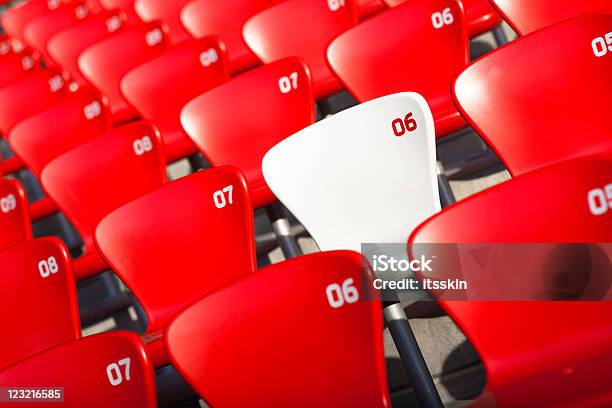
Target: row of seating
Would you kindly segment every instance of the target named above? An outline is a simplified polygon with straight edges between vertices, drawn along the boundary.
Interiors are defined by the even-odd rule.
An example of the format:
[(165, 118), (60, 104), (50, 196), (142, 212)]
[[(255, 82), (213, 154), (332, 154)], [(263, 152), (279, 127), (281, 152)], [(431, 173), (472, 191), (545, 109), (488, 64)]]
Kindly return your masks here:
[[(8, 11), (1, 20), (8, 36), (2, 46), (0, 96), (0, 131), (16, 155), (1, 164), (6, 175), (26, 167), (40, 182), (48, 197), (30, 204), (20, 183), (7, 177), (0, 182), (0, 263), (7, 283), (0, 304), (21, 312), (4, 316), (12, 334), (3, 338), (0, 353), (0, 385), (14, 387), (62, 385), (68, 406), (156, 406), (155, 368), (172, 364), (210, 406), (390, 406), (383, 355), (381, 305), (371, 284), (372, 272), (356, 252), (368, 242), (608, 242), (612, 209), (609, 75), (612, 59), (609, 5), (597, 0), (555, 2), (555, 13), (547, 13), (547, 2), (432, 0), (393, 2), (337, 0), (321, 1), (52, 1), (30, 0)], [(612, 395), (606, 380), (611, 332), (608, 303), (457, 302), (439, 302), (465, 333), (481, 356), (487, 370), (487, 388), (474, 405), (478, 406), (609, 405)], [(515, 178), (441, 211), (435, 141), (470, 124), (495, 151)], [(141, 337), (120, 330), (82, 338), (74, 281), (90, 279), (110, 268), (133, 293), (146, 316), (146, 330)], [(278, 210), (278, 199), (298, 218), (323, 251), (257, 269), (253, 209)], [(55, 238), (32, 238), (31, 222), (59, 211), (66, 215), (83, 239), (83, 254), (72, 261), (65, 244)], [(522, 37), (470, 64), (468, 38), (499, 26), (502, 15)], [(165, 165), (201, 153), (212, 167), (169, 183)], [(360, 103), (341, 112), (318, 110), (331, 116), (316, 122), (315, 103), (345, 88)], [(291, 255), (292, 236), (282, 212), (272, 219), (279, 241), (288, 241), (285, 255)]]

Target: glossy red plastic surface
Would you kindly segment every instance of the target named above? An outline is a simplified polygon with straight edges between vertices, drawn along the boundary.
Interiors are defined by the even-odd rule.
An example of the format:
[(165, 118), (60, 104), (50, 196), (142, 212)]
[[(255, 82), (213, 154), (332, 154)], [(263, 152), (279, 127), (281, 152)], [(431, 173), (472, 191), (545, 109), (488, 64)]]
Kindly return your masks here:
[(63, 98), (67, 93), (65, 82), (60, 73), (50, 70), (35, 72), (20, 80), (0, 89), (0, 100), (11, 102), (0, 105), (0, 133), (7, 135), (13, 126), (22, 120), (43, 110), (49, 107)]
[(3, 173), (8, 174), (13, 173), (24, 167), (25, 165), (22, 160), (18, 157), (17, 156), (13, 156), (0, 162), (0, 167)]
[[(135, 122), (113, 129), (102, 135), (65, 153), (49, 163), (42, 172), (41, 179), (43, 187), (79, 232), (85, 245), (85, 253), (96, 252), (93, 241), (94, 229), (101, 219), (120, 206), (153, 190), (165, 183), (166, 179), (165, 162), (157, 130), (147, 122)], [(83, 270), (77, 265), (76, 273), (78, 280), (100, 271)], [(145, 148), (144, 138), (149, 138)]]
[(30, 221), (28, 215), (28, 209), (26, 196), (22, 186), (18, 181), (9, 179), (0, 179), (0, 250), (31, 239), (32, 235)]
[(114, 123), (121, 123), (136, 117), (138, 113), (124, 99), (120, 91), (120, 82), (123, 76), (133, 68), (161, 54), (166, 48), (166, 35), (162, 26), (157, 22), (133, 25), (85, 49), (78, 58), (78, 65), (84, 77), (108, 97)]
[[(238, 407), (251, 406), (284, 407), (290, 406), (389, 407), (382, 340), (381, 306), (373, 291), (371, 271), (365, 268), (360, 254), (347, 251), (335, 251), (309, 255), (272, 265), (223, 287), (198, 301), (185, 310), (168, 325), (165, 339), (173, 364), (205, 401), (212, 406)], [(357, 301), (333, 309), (326, 296), (326, 288), (335, 283), (341, 285), (347, 282), (360, 295)], [(221, 371), (232, 373), (232, 384), (217, 374)], [(263, 381), (274, 385), (274, 393), (261, 385)], [(337, 390), (350, 388), (350, 392), (344, 393)]]
[(62, 29), (70, 26), (87, 17), (90, 12), (87, 7), (83, 2), (75, 2), (73, 3), (64, 5), (54, 10), (36, 17), (24, 26), (22, 30), (22, 34), (25, 42), (31, 47), (39, 52), (48, 65), (54, 63), (47, 52), (47, 42), (51, 36)]
[(172, 182), (115, 210), (101, 221), (96, 229), (95, 236), (97, 246), (106, 261), (134, 294), (144, 309), (148, 318), (147, 337), (156, 365), (167, 364), (160, 333), (166, 322), (185, 306), (204, 294), (240, 276), (253, 272), (256, 266), (254, 240), (253, 211), (243, 177), (236, 167), (227, 166), (204, 170)]
[[(499, 407), (538, 406), (609, 406), (612, 402), (612, 392), (606, 375), (612, 367), (608, 345), (612, 340), (612, 305), (609, 301), (595, 302), (526, 302), (442, 301), (442, 305), (459, 325), (476, 348), (487, 369), (487, 388), (475, 406), (490, 407), (490, 398), (495, 398)], [(560, 242), (612, 242), (612, 211), (599, 215), (591, 214), (588, 203), (589, 191), (610, 185), (612, 178), (612, 155), (605, 157), (592, 157), (568, 161), (535, 171), (494, 187), (447, 208), (421, 225), (413, 234), (410, 241), (423, 243)]]
[(29, 205), (29, 216), (32, 222), (46, 217), (53, 214), (58, 211), (56, 204), (47, 196), (46, 196), (38, 200), (37, 200)]
[(388, 7), (383, 0), (357, 0), (358, 9), (358, 13), (359, 19), (364, 19), (384, 10)]
[(134, 106), (144, 118), (152, 120), (160, 129), (165, 146), (166, 157), (169, 163), (197, 152), (194, 144), (181, 128), (180, 117), (181, 110), (185, 104), (198, 95), (226, 81), (230, 77), (224, 44), (217, 37), (207, 37), (199, 40), (190, 40), (171, 47), (161, 55), (137, 67), (126, 74), (121, 81), (121, 90), (126, 100)]
[(38, 69), (36, 58), (28, 51), (23, 51), (19, 53), (9, 52), (8, 54), (0, 56), (0, 88), (13, 83), (21, 79), (25, 78), (27, 74)]
[(31, 1), (26, 1), (6, 11), (2, 16), (2, 27), (6, 33), (20, 41), (23, 41), (22, 32), (24, 25), (28, 23), (37, 16), (41, 15), (50, 11), (46, 1), (42, 0), (35, 0)]
[(0, 308), (5, 311), (0, 320), (7, 333), (0, 340), (0, 369), (34, 354), (67, 341), (78, 339), (81, 334), (77, 304), (76, 288), (69, 254), (65, 246), (58, 238), (46, 237), (27, 241), (0, 252), (0, 264), (2, 268), (3, 294), (0, 298)]
[(517, 33), (524, 35), (539, 29), (567, 19), (591, 12), (607, 9), (608, 11), (612, 11), (612, 5), (609, 0), (539, 0), (535, 2), (530, 0), (490, 0), (493, 5)]
[(58, 156), (67, 151), (99, 135), (110, 127), (110, 116), (98, 94), (91, 89), (82, 88), (75, 93), (70, 94), (41, 112), (28, 117), (16, 124), (11, 130), (8, 135), (9, 142), (15, 152), (38, 177), (45, 165)]
[(88, 83), (81, 73), (78, 67), (78, 57), (81, 52), (91, 45), (109, 36), (114, 32), (119, 30), (126, 25), (124, 13), (113, 11), (105, 11), (90, 17), (58, 32), (51, 37), (47, 43), (47, 47), (48, 53), (52, 60), (58, 64), (63, 70), (69, 74), (71, 79), (81, 85)]
[(323, 98), (341, 90), (342, 87), (327, 65), (325, 57), (327, 47), (334, 38), (354, 25), (357, 20), (357, 3), (353, 0), (347, 0), (340, 2), (329, 2), (325, 0), (287, 0), (256, 15), (247, 21), (243, 27), (243, 35), (247, 44), (264, 63), (269, 63), (285, 57), (296, 56), (303, 58), (311, 70), (316, 98)]
[(191, 38), (180, 22), (180, 14), (182, 7), (190, 0), (134, 0), (134, 8), (139, 17), (144, 21), (151, 21), (160, 20), (169, 26), (169, 37), (171, 42), (175, 44)]
[[(474, 37), (492, 29), (497, 26), (502, 22), (502, 19), (492, 6), (489, 0), (461, 0), (465, 14), (467, 24), (470, 37)], [(406, 2), (408, 0), (384, 0), (389, 7), (393, 7)]]
[[(133, 333), (122, 331), (115, 331), (87, 337), (63, 344), (33, 356), (0, 372), (0, 387), (64, 387), (64, 401), (60, 403), (46, 403), (42, 405), (55, 405), (72, 408), (90, 407), (95, 408), (121, 407), (146, 408), (157, 408), (155, 376), (150, 359), (141, 340)], [(31, 403), (20, 402), (15, 405), (24, 407), (41, 406), (41, 402)]]
[[(555, 25), (519, 39), (478, 60), (468, 68), (456, 79), (453, 90), (456, 103), (463, 115), (496, 152), (514, 176), (519, 174), (572, 157), (604, 151), (612, 151), (612, 124), (609, 119), (612, 103), (609, 92), (612, 88), (612, 51), (601, 57), (596, 56), (591, 45), (594, 38), (606, 35), (612, 25), (612, 13), (587, 16)], [(563, 38), (563, 46), (551, 46)]]
[(128, 23), (136, 23), (141, 21), (134, 8), (134, 0), (99, 0), (100, 4), (107, 10), (112, 10), (117, 9), (121, 10), (126, 13)]
[[(461, 5), (455, 0), (428, 0), (410, 2), (394, 7), (367, 20), (337, 37), (328, 48), (327, 55), (330, 66), (348, 90), (361, 102), (389, 94), (406, 91), (418, 92), (425, 97), (433, 114), (437, 137), (444, 136), (465, 126), (464, 122), (451, 100), (450, 87), (451, 80), (469, 63), (469, 43)], [(433, 27), (432, 18), (433, 13), (441, 13), (448, 8), (453, 16), (453, 22), (437, 28)]]
[(211, 35), (218, 35), (226, 45), (229, 55), (230, 66), (232, 73), (237, 73), (253, 67), (260, 64), (259, 58), (247, 47), (242, 35), (242, 26), (249, 18), (273, 4), (273, 0), (192, 0), (185, 4), (180, 15), (181, 21), (185, 28), (192, 36), (199, 38)]
[[(227, 164), (239, 167), (246, 178), (254, 208), (269, 204), (275, 200), (262, 175), (261, 162), (264, 155), (269, 149), (285, 138), (313, 123), (315, 119), (314, 102), (310, 74), (304, 62), (298, 58), (287, 58), (249, 71), (214, 89), (199, 96), (185, 106), (181, 115), (181, 123), (205, 157), (215, 166)], [(285, 89), (286, 93), (282, 91), (278, 81), (285, 76), (291, 89)]]

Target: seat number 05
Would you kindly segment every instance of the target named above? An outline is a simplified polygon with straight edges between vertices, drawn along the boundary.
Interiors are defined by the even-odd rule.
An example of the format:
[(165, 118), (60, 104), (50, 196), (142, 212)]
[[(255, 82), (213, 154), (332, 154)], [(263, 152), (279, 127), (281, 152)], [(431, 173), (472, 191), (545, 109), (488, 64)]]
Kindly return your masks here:
[(601, 57), (605, 56), (608, 52), (612, 52), (612, 32), (609, 32), (602, 37), (598, 37), (592, 40), (592, 46), (593, 52), (596, 57)]
[(612, 209), (612, 183), (611, 183), (602, 188), (596, 188), (589, 191), (587, 197), (589, 209), (592, 214), (598, 216), (603, 215)]

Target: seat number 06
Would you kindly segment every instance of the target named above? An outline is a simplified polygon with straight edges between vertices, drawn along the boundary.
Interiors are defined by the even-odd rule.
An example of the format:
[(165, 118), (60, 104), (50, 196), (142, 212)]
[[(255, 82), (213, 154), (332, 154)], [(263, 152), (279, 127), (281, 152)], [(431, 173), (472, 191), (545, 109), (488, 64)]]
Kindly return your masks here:
[(451, 25), (454, 21), (454, 17), (452, 13), (450, 8), (446, 7), (442, 12), (434, 12), (431, 16), (432, 25), (436, 29), (440, 29), (446, 25)]
[(357, 302), (359, 298), (359, 293), (357, 289), (354, 285), (354, 282), (353, 278), (349, 278), (344, 280), (341, 285), (337, 283), (332, 283), (326, 287), (326, 294), (329, 305), (333, 308), (338, 308), (342, 307), (345, 303), (350, 304)]
[(399, 118), (394, 119), (391, 123), (391, 126), (395, 136), (399, 137), (403, 136), (407, 132), (414, 132), (417, 128), (417, 123), (413, 116), (413, 112), (408, 112), (403, 119)]

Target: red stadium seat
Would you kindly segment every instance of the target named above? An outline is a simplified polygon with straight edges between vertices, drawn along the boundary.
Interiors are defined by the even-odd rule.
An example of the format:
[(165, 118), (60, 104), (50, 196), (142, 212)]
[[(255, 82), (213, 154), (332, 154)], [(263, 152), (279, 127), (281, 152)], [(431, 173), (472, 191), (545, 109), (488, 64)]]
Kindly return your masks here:
[(190, 0), (183, 8), (180, 15), (181, 21), (185, 28), (192, 36), (199, 38), (211, 35), (218, 35), (226, 45), (228, 49), (231, 72), (235, 74), (251, 68), (260, 64), (259, 60), (246, 44), (242, 35), (242, 26), (249, 18), (273, 4), (274, 0)]
[(38, 16), (42, 15), (51, 11), (49, 6), (56, 8), (60, 5), (59, 2), (48, 2), (44, 0), (34, 0), (32, 1), (25, 1), (10, 9), (2, 15), (2, 27), (9, 36), (19, 41), (23, 42), (22, 30), (24, 26)]
[[(475, 403), (474, 407), (563, 406), (609, 406), (612, 402), (612, 395), (607, 375), (612, 366), (609, 356), (609, 345), (612, 340), (612, 303), (586, 301), (562, 302), (442, 301), (441, 304), (469, 338), (483, 361), (487, 372), (487, 388)], [(410, 243), (487, 243), (612, 242), (612, 200), (612, 156), (592, 157), (567, 161), (521, 176), (471, 197), (444, 210), (421, 225), (410, 238)], [(594, 189), (604, 197), (599, 201), (592, 199)]]
[[(488, 0), (461, 0), (470, 37), (475, 37), (496, 27), (500, 24), (502, 20)], [(408, 1), (406, 0), (384, 0), (389, 7), (393, 7)]]
[(27, 201), (25, 193), (20, 183), (16, 180), (0, 179), (0, 250), (7, 248), (11, 246), (32, 239), (32, 232), (28, 212)]
[(82, 52), (78, 59), (78, 65), (84, 77), (95, 86), (109, 98), (114, 124), (125, 122), (135, 118), (138, 112), (125, 101), (120, 92), (120, 80), (131, 69), (161, 54), (166, 48), (167, 41), (163, 26), (154, 22), (135, 25), (116, 33), (110, 37), (89, 47)]
[(287, 58), (246, 72), (227, 83), (199, 96), (185, 106), (181, 115), (181, 122), (204, 156), (214, 165), (234, 165), (240, 168), (246, 178), (254, 208), (258, 208), (277, 200), (267, 186), (261, 171), (261, 161), (267, 150), (292, 134), (313, 123), (315, 119), (314, 104), (310, 73), (304, 62), (297, 58)]
[(0, 372), (0, 386), (14, 388), (48, 387), (52, 389), (63, 388), (63, 402), (57, 404), (36, 402), (26, 403), (22, 401), (15, 405), (24, 406), (58, 405), (69, 408), (89, 407), (94, 408), (122, 407), (145, 408), (157, 408), (155, 376), (150, 359), (141, 340), (133, 333), (122, 331), (116, 331), (96, 335), (65, 343), (24, 360)]
[[(237, 407), (250, 406), (287, 406), (386, 407), (390, 405), (387, 386), (382, 339), (381, 308), (373, 289), (371, 273), (358, 253), (346, 251), (308, 255), (269, 266), (256, 273), (235, 281), (203, 298), (185, 310), (168, 325), (165, 340), (172, 362), (205, 402), (213, 406)], [(346, 304), (339, 303), (330, 293), (334, 285), (346, 289)], [(233, 373), (231, 386), (218, 375), (220, 369)], [(275, 386), (273, 392), (262, 386), (262, 379)], [(247, 338), (249, 343), (248, 348), (243, 344)]]
[(157, 367), (168, 363), (161, 335), (166, 322), (185, 306), (206, 293), (240, 276), (254, 271), (256, 266), (254, 239), (253, 212), (244, 179), (237, 168), (226, 166), (201, 171), (170, 183), (117, 209), (101, 221), (95, 232), (96, 243), (105, 260), (134, 294), (147, 313), (148, 325), (145, 338)]
[(313, 80), (315, 97), (318, 99), (326, 97), (341, 90), (341, 85), (329, 69), (325, 60), (325, 52), (329, 42), (339, 34), (353, 26), (357, 20), (357, 6), (355, 0), (314, 0), (310, 1), (296, 0), (288, 0), (261, 12), (248, 20), (243, 27), (243, 34), (246, 42), (256, 55), (266, 64), (285, 57), (298, 56), (304, 59), (311, 71)]
[(85, 247), (83, 256), (75, 261), (75, 274), (77, 279), (82, 279), (107, 269), (105, 263), (100, 259), (93, 242), (94, 229), (101, 219), (118, 207), (162, 185), (166, 180), (165, 164), (159, 138), (159, 132), (151, 125), (145, 122), (135, 122), (114, 129), (60, 156), (48, 164), (42, 172), (41, 179), (43, 187), (80, 233)]
[(561, 21), (587, 13), (606, 9), (612, 11), (612, 5), (609, 0), (540, 0), (536, 2), (528, 0), (492, 0), (490, 1), (503, 17), (519, 35), (525, 35), (529, 33)]
[(95, 14), (103, 12), (104, 10), (100, 2), (100, 0), (85, 0), (85, 2), (87, 6), (90, 11), (91, 12)]
[(361, 102), (389, 94), (406, 91), (418, 92), (425, 97), (433, 114), (437, 138), (463, 128), (466, 124), (453, 104), (450, 93), (450, 81), (469, 63), (469, 48), (466, 28), (460, 5), (456, 0), (429, 0), (408, 2), (381, 13), (338, 36), (328, 47), (327, 56), (330, 66), (348, 90)]
[(174, 44), (191, 38), (182, 25), (180, 19), (180, 14), (181, 8), (190, 0), (135, 0), (134, 4), (134, 8), (136, 12), (143, 21), (151, 21), (160, 20), (167, 24), (169, 28), (169, 39)]
[(31, 52), (25, 50), (18, 53), (10, 52), (0, 57), (0, 88), (15, 82), (25, 77), (29, 73), (38, 69), (38, 63), (35, 57)]
[(139, 111), (142, 116), (156, 123), (161, 132), (167, 161), (172, 162), (195, 153), (196, 149), (193, 143), (181, 128), (180, 119), (181, 110), (186, 103), (198, 95), (226, 81), (230, 77), (224, 44), (217, 37), (207, 37), (199, 40), (190, 40), (174, 46), (170, 48), (159, 56), (133, 69), (124, 76), (120, 85), (122, 93), (126, 100)]
[(104, 9), (109, 10), (113, 10), (118, 9), (126, 13), (128, 23), (136, 23), (141, 21), (134, 8), (135, 0), (98, 0)]
[(73, 148), (99, 135), (110, 128), (110, 115), (107, 111), (103, 101), (97, 93), (91, 89), (81, 88), (76, 92), (67, 96), (46, 109), (23, 120), (15, 125), (8, 134), (8, 140), (16, 155), (22, 159), (35, 176), (39, 177), (43, 169), (51, 160)]
[(470, 37), (474, 37), (491, 30), (501, 24), (502, 19), (492, 6), (489, 0), (461, 0), (464, 8), (469, 33)]
[(49, 107), (63, 98), (67, 92), (67, 88), (61, 74), (53, 70), (46, 70), (32, 73), (25, 78), (11, 84), (0, 89), (0, 100), (11, 102), (0, 105), (0, 133), (7, 135), (13, 126), (22, 120), (43, 110)]
[[(519, 39), (475, 62), (456, 79), (453, 90), (456, 103), (463, 115), (480, 135), (489, 143), (514, 176), (519, 174), (572, 157), (603, 151), (612, 151), (611, 124), (608, 118), (612, 105), (610, 94), (612, 87), (612, 37), (608, 47), (603, 41), (612, 24), (612, 13), (587, 16), (558, 24)], [(568, 95), (575, 101), (568, 114)], [(552, 46), (560, 38), (564, 39), (562, 47)], [(603, 45), (598, 49), (598, 38)]]
[(359, 19), (364, 19), (386, 9), (387, 6), (383, 0), (357, 0), (358, 12)]
[(124, 27), (126, 23), (125, 18), (125, 14), (118, 11), (105, 11), (90, 17), (58, 32), (51, 37), (47, 43), (48, 54), (52, 60), (62, 68), (69, 76), (74, 81), (80, 85), (84, 85), (88, 83), (81, 73), (78, 67), (78, 58), (81, 52), (90, 46)]
[(79, 338), (81, 334), (77, 304), (76, 288), (69, 254), (64, 244), (58, 238), (38, 238), (13, 246), (0, 252), (0, 264), (2, 268), (3, 289), (0, 298), (0, 306), (4, 311), (0, 320), (7, 333), (0, 340), (0, 369), (29, 356), (62, 343)]
[(41, 54), (48, 66), (54, 64), (47, 51), (47, 42), (51, 36), (62, 29), (70, 26), (87, 17), (90, 13), (84, 2), (79, 1), (73, 3), (64, 5), (52, 11), (43, 14), (34, 18), (22, 28), (22, 33), (25, 43)]

